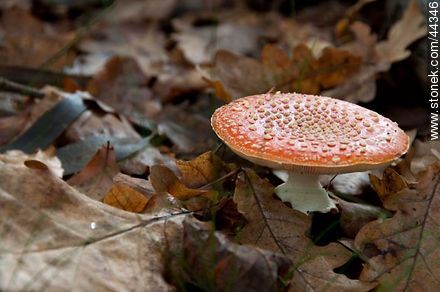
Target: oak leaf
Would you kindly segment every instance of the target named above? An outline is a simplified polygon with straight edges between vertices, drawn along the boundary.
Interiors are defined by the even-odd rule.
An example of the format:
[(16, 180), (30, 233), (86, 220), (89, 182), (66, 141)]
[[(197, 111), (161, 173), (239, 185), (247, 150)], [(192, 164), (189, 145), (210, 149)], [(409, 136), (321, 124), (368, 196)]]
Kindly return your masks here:
[(201, 67), (201, 72), (223, 101), (227, 101), (248, 95), (267, 92), (271, 88), (288, 92), (299, 92), (317, 94), (322, 90), (334, 87), (342, 83), (360, 70), (362, 62), (362, 58), (340, 49), (327, 47), (323, 49), (321, 56), (315, 57), (311, 49), (304, 44), (300, 44), (293, 49), (291, 58), (281, 49), (269, 44), (264, 47), (261, 56), (261, 61), (241, 56), (225, 51), (220, 51), (216, 54), (213, 65)]
[(163, 278), (163, 247), (168, 237), (180, 232), (182, 215), (173, 215), (163, 209), (161, 214), (135, 214), (116, 209), (89, 198), (54, 176), (51, 172), (43, 172), (18, 165), (8, 164), (0, 164), (0, 248), (0, 291), (17, 291), (21, 290), (36, 291), (127, 291), (171, 291), (175, 290)]
[(421, 11), (417, 0), (411, 0), (403, 14), (402, 18), (393, 25), (388, 33), (387, 39), (377, 44), (376, 48), (380, 58), (392, 62), (396, 62), (405, 59), (410, 55), (410, 51), (406, 48), (413, 42), (426, 35), (427, 31), (425, 23), (425, 18)]
[[(391, 291), (432, 291), (437, 289), (440, 285), (439, 277), (440, 273), (440, 240), (438, 228), (440, 209), (440, 164), (437, 162), (430, 165), (423, 173), (414, 187), (402, 189), (393, 193), (394, 187), (386, 188), (393, 190), (382, 196), (384, 207), (396, 213), (392, 218), (374, 221), (364, 226), (357, 235), (355, 239), (355, 247), (367, 261), (360, 277), (366, 281), (378, 281), (380, 289)], [(389, 184), (391, 179), (387, 178), (380, 180), (380, 184)]]
[(311, 223), (309, 217), (286, 206), (279, 200), (273, 198), (273, 187), (267, 180), (261, 179), (252, 171), (248, 170), (240, 175), (237, 181), (234, 199), (239, 210), (249, 222), (240, 232), (237, 236), (237, 240), (241, 243), (254, 245), (258, 247), (282, 253), (292, 259), (294, 263), (293, 278), (291, 282), (293, 291), (367, 291), (373, 288), (374, 284), (348, 279), (345, 275), (337, 274), (332, 270), (345, 263), (350, 257), (350, 252), (341, 246), (333, 243), (323, 247), (316, 246), (306, 235)]

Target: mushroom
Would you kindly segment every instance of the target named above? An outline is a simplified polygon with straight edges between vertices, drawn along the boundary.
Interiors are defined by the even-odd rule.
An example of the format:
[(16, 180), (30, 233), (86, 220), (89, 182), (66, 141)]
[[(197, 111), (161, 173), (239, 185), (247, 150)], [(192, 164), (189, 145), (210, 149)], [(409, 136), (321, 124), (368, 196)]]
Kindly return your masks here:
[(277, 92), (243, 97), (217, 109), (211, 119), (212, 128), (219, 137), (232, 151), (251, 162), (277, 170), (288, 170), (288, 180), (275, 188), (275, 192), (282, 201), (290, 203), (294, 209), (306, 213), (316, 211), (329, 212), (335, 205), (319, 182), (319, 174), (336, 174), (363, 171), (388, 165), (407, 152), (409, 145), (409, 137), (392, 121), (370, 110), (348, 102), (328, 97)]

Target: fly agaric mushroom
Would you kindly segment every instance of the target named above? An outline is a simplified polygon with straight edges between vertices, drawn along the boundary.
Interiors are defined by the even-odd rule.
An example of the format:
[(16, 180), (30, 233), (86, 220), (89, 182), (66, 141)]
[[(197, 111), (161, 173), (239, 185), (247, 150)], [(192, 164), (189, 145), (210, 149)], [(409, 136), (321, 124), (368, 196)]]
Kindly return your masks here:
[(275, 192), (282, 201), (290, 203), (293, 208), (306, 213), (315, 211), (327, 212), (335, 206), (319, 182), (319, 174), (336, 174), (363, 171), (388, 165), (406, 152), (409, 146), (409, 137), (392, 121), (370, 110), (348, 102), (327, 97), (299, 94), (281, 93), (277, 92), (240, 98), (217, 109), (211, 119), (211, 125), (216, 134), (237, 154), (254, 163), (278, 170), (287, 170), (289, 175), (287, 181), (275, 188)]

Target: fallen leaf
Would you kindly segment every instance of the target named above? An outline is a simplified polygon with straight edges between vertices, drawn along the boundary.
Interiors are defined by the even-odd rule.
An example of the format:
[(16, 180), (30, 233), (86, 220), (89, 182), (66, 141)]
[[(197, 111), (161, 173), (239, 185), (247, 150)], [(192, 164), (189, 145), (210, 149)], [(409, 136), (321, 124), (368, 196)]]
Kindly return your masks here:
[(344, 83), (336, 87), (322, 92), (323, 96), (331, 96), (343, 98), (345, 100), (354, 103), (362, 102), (365, 103), (372, 101), (376, 95), (376, 81), (377, 77), (376, 75), (380, 72), (385, 71), (389, 68), (389, 64), (384, 64), (379, 68), (375, 65), (367, 65), (362, 68), (360, 72), (355, 75)]
[(386, 168), (383, 174), (383, 178), (381, 179), (371, 174), (369, 175), (371, 183), (373, 187), (379, 196), (382, 200), (386, 200), (386, 197), (398, 193), (403, 190), (408, 188), (408, 185), (404, 178), (391, 168)]
[(379, 218), (386, 218), (391, 216), (391, 214), (385, 210), (375, 206), (371, 205), (348, 202), (338, 198), (338, 206), (340, 210), (341, 215), (339, 223), (341, 228), (346, 236), (350, 238), (355, 238), (356, 235), (363, 226), (372, 221)]
[(67, 128), (63, 136), (68, 142), (79, 142), (91, 137), (104, 136), (123, 139), (123, 138), (135, 140), (139, 140), (140, 136), (133, 128), (133, 126), (122, 116), (112, 113), (101, 113), (96, 110), (86, 110), (81, 116)]
[(161, 153), (158, 149), (150, 145), (134, 153), (128, 157), (124, 159), (119, 161), (120, 168), (123, 172), (134, 175), (140, 175), (148, 173), (150, 167), (158, 164), (163, 165), (175, 172), (177, 172), (177, 168), (176, 163), (173, 158)]
[[(45, 151), (39, 150), (33, 154), (27, 154), (19, 150), (10, 150), (3, 154), (0, 154), (0, 162), (8, 164), (21, 165), (26, 165), (30, 168), (39, 168), (41, 169), (45, 167), (49, 169), (53, 174), (60, 178), (62, 178), (64, 170), (62, 166), (61, 161), (55, 156), (55, 152), (54, 148), (50, 148)], [(37, 164), (43, 164), (44, 166), (39, 165)]]
[(200, 196), (204, 196), (209, 198), (213, 198), (216, 196), (215, 192), (207, 190), (195, 189), (189, 188), (183, 184), (171, 170), (164, 166), (160, 165), (155, 165), (150, 168), (150, 175), (149, 179), (151, 182), (156, 192), (165, 192), (169, 193), (176, 198), (180, 200), (188, 200), (192, 198)]
[(32, 112), (28, 123), (33, 123), (27, 130), (16, 139), (10, 143), (1, 147), (0, 151), (4, 151), (12, 149), (16, 149), (21, 150), (27, 153), (31, 153), (39, 149), (45, 149), (51, 145), (54, 141), (57, 138), (86, 110), (86, 106), (84, 104), (80, 93), (70, 94), (64, 94), (60, 97), (56, 92), (48, 93), (49, 96), (53, 93), (56, 97), (54, 98), (48, 97), (49, 100), (60, 99), (60, 102), (54, 104), (47, 112), (41, 113), (39, 117), (33, 122)]
[(383, 291), (429, 291), (436, 290), (440, 285), (440, 281), (438, 277), (440, 273), (440, 239), (438, 231), (440, 196), (440, 165), (438, 162), (431, 165), (426, 169), (416, 185), (412, 188), (402, 189), (398, 192), (391, 192), (382, 196), (385, 208), (396, 213), (389, 219), (373, 221), (362, 228), (355, 239), (355, 247), (367, 260), (360, 277), (364, 281), (376, 281), (380, 283), (378, 288)]
[(172, 70), (165, 70), (156, 76), (157, 80), (153, 86), (153, 91), (156, 95), (160, 97), (161, 101), (164, 103), (175, 101), (179, 97), (185, 96), (185, 94), (193, 94), (200, 91), (204, 90), (207, 86), (200, 73), (192, 66), (182, 66), (175, 63)]
[(153, 98), (152, 92), (148, 87), (149, 79), (143, 72), (134, 59), (127, 57), (114, 56), (107, 61), (103, 69), (94, 76), (87, 86), (87, 91), (115, 109), (118, 113), (123, 114), (129, 117), (136, 111), (147, 117), (151, 117), (157, 114), (161, 108), (161, 104)]
[(263, 31), (257, 27), (247, 24), (241, 23), (236, 20), (223, 22), (217, 25), (197, 27), (190, 26), (181, 24), (178, 20), (173, 24), (179, 31), (172, 36), (176, 40), (178, 46), (182, 51), (186, 59), (195, 65), (203, 63), (211, 62), (213, 57), (218, 50), (226, 50), (237, 54), (248, 55), (255, 51), (258, 46), (259, 37), (263, 36)]
[(427, 34), (427, 29), (425, 23), (425, 18), (421, 11), (417, 0), (409, 1), (406, 9), (403, 14), (402, 18), (392, 26), (388, 33), (387, 39), (377, 44), (376, 48), (380, 58), (392, 62), (396, 62), (405, 59), (410, 55), (410, 51), (406, 49), (410, 44)]
[(413, 144), (414, 153), (412, 155), (408, 155), (409, 165), (410, 170), (414, 176), (418, 177), (417, 176), (425, 170), (426, 170), (428, 166), (435, 162), (440, 161), (440, 141), (427, 141), (423, 142), (419, 140), (415, 140)]
[(114, 152), (113, 148), (108, 145), (101, 147), (83, 169), (77, 174), (70, 178), (67, 182), (78, 190), (87, 195), (91, 198), (96, 200), (101, 201), (111, 188), (113, 184), (113, 177), (119, 172), (119, 168), (116, 162), (115, 152)]
[(376, 83), (377, 75), (381, 72), (387, 71), (390, 67), (390, 63), (386, 60), (380, 60), (377, 51), (377, 36), (372, 32), (370, 27), (364, 23), (356, 21), (350, 25), (350, 29), (355, 37), (353, 41), (342, 46), (341, 48), (362, 57), (364, 63), (360, 70), (345, 82), (331, 89), (323, 91), (322, 94), (329, 96), (343, 97), (343, 99), (354, 103), (362, 102), (364, 103), (372, 101), (376, 95)]
[[(150, 136), (142, 139), (136, 138), (119, 138), (108, 136), (95, 135), (97, 136), (90, 136), (76, 143), (69, 144), (57, 149), (57, 155), (60, 159), (65, 169), (65, 174), (72, 174), (77, 172), (84, 168), (84, 167), (95, 154), (100, 147), (109, 143), (114, 147), (117, 162), (127, 159), (127, 162), (133, 160), (137, 161), (137, 153), (139, 152), (144, 153), (143, 149), (148, 149), (150, 145)], [(128, 167), (122, 163), (122, 168), (127, 169)], [(150, 157), (150, 161), (155, 159)], [(148, 153), (155, 153), (153, 151)]]
[(144, 26), (129, 22), (114, 24), (104, 22), (94, 26), (88, 35), (82, 39), (78, 45), (80, 49), (89, 54), (104, 54), (108, 56), (120, 56), (133, 58), (137, 63), (145, 74), (149, 76), (162, 72), (160, 64), (167, 63), (169, 58), (165, 49), (166, 39), (164, 34), (154, 25)]
[(221, 174), (225, 174), (226, 165), (213, 153), (210, 151), (202, 154), (190, 161), (178, 160), (176, 162), (179, 170), (181, 174), (181, 180), (185, 185), (189, 187), (196, 188), (201, 187), (213, 181), (217, 178), (219, 178)]
[(271, 88), (270, 82), (266, 79), (264, 67), (257, 60), (247, 57), (243, 57), (227, 51), (221, 50), (216, 53), (213, 64), (208, 66), (198, 67), (201, 74), (207, 81), (209, 85), (215, 89), (218, 96), (222, 101), (227, 102), (243, 96), (248, 95), (266, 92)]
[(165, 212), (146, 215), (125, 212), (90, 199), (51, 174), (16, 165), (0, 164), (0, 211), (2, 215), (0, 222), (0, 273), (1, 277), (0, 290), (5, 291), (29, 290), (36, 291), (89, 290), (144, 291), (174, 291), (173, 287), (163, 279), (164, 268), (164, 246), (168, 238), (181, 232), (182, 213), (175, 215)]
[(197, 155), (212, 149), (215, 140), (215, 136), (211, 128), (209, 119), (198, 113), (189, 112), (174, 105), (166, 105), (158, 116), (153, 119), (157, 124), (157, 129), (158, 133), (167, 137), (174, 143), (175, 147), (174, 152), (185, 154)]
[(126, 175), (122, 173), (119, 173), (113, 177), (113, 180), (114, 184), (122, 184), (127, 186), (143, 194), (147, 197), (151, 197), (155, 192), (153, 187), (152, 186), (151, 182), (145, 179), (137, 178)]
[(368, 291), (373, 288), (374, 284), (349, 279), (344, 275), (334, 273), (333, 269), (345, 263), (351, 256), (350, 252), (341, 246), (333, 243), (323, 247), (316, 246), (306, 235), (311, 223), (309, 217), (284, 205), (281, 201), (273, 198), (273, 187), (267, 180), (259, 178), (254, 172), (248, 170), (238, 177), (234, 197), (238, 209), (249, 222), (237, 235), (237, 240), (243, 244), (251, 244), (258, 247), (281, 253), (291, 258), (294, 263), (293, 280), (291, 281), (292, 291)]
[(253, 59), (236, 55), (222, 50), (216, 54), (213, 65), (201, 68), (201, 72), (211, 85), (218, 90), (217, 92), (222, 100), (227, 101), (244, 96), (266, 92), (271, 88), (287, 92), (297, 92), (316, 94), (322, 90), (334, 87), (341, 84), (361, 69), (362, 58), (340, 49), (329, 47), (324, 48), (321, 55), (316, 59), (310, 48), (303, 44), (301, 44), (294, 48), (291, 58), (282, 50), (272, 45), (266, 45), (263, 49), (261, 57), (261, 63)]
[(23, 112), (22, 114), (5, 117), (0, 118), (0, 145), (4, 144), (10, 141), (22, 132), (27, 122), (29, 117), (29, 113)]
[(184, 220), (183, 254), (172, 255), (171, 262), (168, 266), (178, 288), (184, 289), (184, 285), (176, 280), (183, 280), (196, 285), (202, 290), (206, 291), (215, 288), (216, 291), (284, 291), (282, 280), (288, 280), (288, 271), (292, 263), (286, 256), (250, 246), (239, 245), (228, 240), (223, 234), (211, 230), (195, 220)]
[[(0, 63), (6, 65), (21, 65), (34, 68), (38, 68), (42, 66), (49, 67), (53, 69), (60, 70), (65, 66), (73, 62), (74, 54), (72, 49), (66, 46), (75, 38), (75, 33), (57, 33), (53, 27), (47, 28), (48, 24), (45, 24), (36, 18), (28, 11), (15, 7), (13, 7), (2, 11), (2, 17), (0, 21), (0, 32), (2, 36), (0, 43), (1, 48), (0, 53)], [(57, 56), (57, 54), (64, 49), (64, 53)], [(20, 19), (20, 25), (17, 25), (17, 19)]]
[(103, 202), (106, 204), (117, 208), (123, 210), (136, 213), (141, 213), (145, 208), (147, 204), (149, 199), (145, 195), (134, 189), (129, 186), (119, 183), (115, 183), (111, 188), (105, 196), (104, 195)]

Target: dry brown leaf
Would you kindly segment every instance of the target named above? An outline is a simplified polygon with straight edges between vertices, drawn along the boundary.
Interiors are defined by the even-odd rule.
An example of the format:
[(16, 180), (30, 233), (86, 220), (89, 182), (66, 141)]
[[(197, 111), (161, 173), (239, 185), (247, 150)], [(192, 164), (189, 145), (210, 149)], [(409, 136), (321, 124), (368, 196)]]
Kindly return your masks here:
[(167, 239), (180, 232), (181, 216), (173, 216), (163, 210), (162, 214), (157, 213), (148, 215), (125, 212), (90, 199), (51, 174), (17, 165), (0, 164), (0, 248), (0, 290), (5, 291), (128, 291), (174, 291), (173, 287), (166, 283), (163, 277), (164, 267), (163, 262), (164, 248)]
[(396, 62), (405, 59), (410, 55), (410, 51), (406, 48), (413, 42), (426, 35), (427, 31), (425, 23), (425, 19), (421, 11), (417, 0), (411, 0), (403, 14), (402, 18), (392, 26), (388, 33), (387, 40), (378, 43), (376, 47), (379, 57), (383, 60), (390, 62)]
[[(70, 142), (77, 142), (90, 136), (103, 135), (111, 137), (126, 138), (140, 138), (139, 134), (132, 127), (125, 118), (114, 113), (113, 109), (101, 102), (95, 99), (88, 92), (76, 92), (82, 99), (90, 104), (89, 109), (83, 112), (67, 129), (64, 134), (64, 138)], [(30, 115), (25, 128), (26, 129), (35, 123), (35, 121), (59, 102), (65, 98), (69, 98), (68, 94), (54, 87), (47, 86), (43, 88), (45, 95), (42, 99), (37, 101), (32, 107)]]
[(101, 136), (120, 138), (140, 138), (140, 136), (134, 129), (124, 116), (119, 116), (113, 113), (107, 113), (101, 114), (99, 111), (87, 110), (81, 114), (79, 118), (75, 120), (65, 132), (64, 137), (66, 140), (72, 143), (80, 141), (91, 137), (92, 136)]
[(375, 1), (376, 0), (358, 0), (356, 3), (351, 6), (346, 10), (344, 18), (340, 19), (335, 26), (335, 35), (339, 38), (343, 37), (347, 32), (348, 31), (350, 26), (354, 20), (358, 13), (365, 5)]
[(177, 160), (176, 162), (180, 172), (182, 176), (181, 181), (187, 186), (195, 188), (200, 187), (214, 180), (215, 174), (214, 164), (213, 160), (215, 157), (212, 152), (205, 152), (199, 156), (194, 159), (190, 161)]
[(120, 167), (122, 172), (129, 174), (136, 175), (142, 175), (148, 172), (149, 168), (153, 165), (159, 164), (164, 165), (168, 168), (176, 172), (177, 172), (177, 167), (175, 161), (170, 157), (166, 155), (161, 153), (157, 148), (153, 147), (146, 147), (127, 158), (119, 162)]
[[(168, 63), (169, 58), (165, 49), (166, 38), (162, 32), (154, 25), (145, 26), (134, 23), (127, 22), (123, 24), (115, 24), (103, 23), (95, 26), (88, 36), (79, 42), (79, 47), (84, 51), (90, 54), (91, 57), (98, 55), (131, 57), (135, 60), (145, 74), (150, 75), (161, 72), (161, 66), (157, 67), (160, 64)], [(95, 69), (99, 69), (99, 66), (95, 67)]]
[(373, 187), (379, 196), (382, 200), (386, 200), (387, 196), (394, 195), (398, 193), (403, 190), (408, 188), (408, 185), (404, 178), (397, 173), (396, 171), (391, 168), (386, 168), (381, 179), (371, 174), (369, 175), (371, 183)]
[[(27, 154), (19, 150), (10, 150), (3, 154), (0, 154), (0, 163), (4, 163), (18, 165), (26, 165), (30, 168), (34, 168), (33, 167), (42, 169), (46, 166), (50, 171), (58, 177), (62, 178), (64, 170), (62, 166), (61, 161), (55, 155), (55, 149), (51, 147), (44, 151), (39, 150), (34, 154)], [(43, 166), (38, 166), (39, 163), (45, 165)]]
[(111, 206), (115, 207), (119, 209), (124, 210), (131, 212), (140, 213), (144, 210), (147, 204), (149, 199), (142, 193), (126, 185), (119, 183), (115, 183), (108, 192), (103, 198), (103, 202)]
[(292, 58), (279, 48), (269, 44), (264, 47), (261, 56), (261, 62), (246, 57), (242, 57), (226, 51), (219, 51), (216, 55), (213, 65), (204, 67), (200, 70), (212, 87), (216, 89), (219, 96), (222, 100), (226, 101), (248, 95), (267, 92), (271, 88), (287, 92), (299, 92), (317, 94), (322, 90), (334, 87), (341, 84), (359, 71), (362, 63), (362, 58), (340, 49), (328, 47), (324, 48), (319, 58), (315, 57), (308, 46), (301, 44), (294, 48)]
[(175, 145), (174, 153), (197, 155), (212, 149), (215, 144), (215, 136), (212, 130), (209, 119), (199, 113), (189, 112), (183, 109), (173, 105), (166, 105), (158, 116), (154, 119), (157, 124), (158, 133), (167, 136)]
[(430, 165), (433, 163), (440, 161), (440, 141), (427, 141), (423, 142), (419, 140), (415, 140), (413, 144), (414, 152), (412, 156), (408, 155), (409, 165), (410, 170), (413, 174), (416, 177), (421, 173)]
[(196, 188), (201, 187), (211, 182), (217, 178), (222, 174), (225, 174), (224, 171), (226, 169), (226, 165), (213, 153), (210, 151), (202, 154), (194, 159), (190, 161), (178, 160), (176, 162), (179, 170), (181, 174), (181, 180), (185, 185), (189, 187)]
[(219, 98), (225, 102), (228, 102), (234, 99), (248, 95), (265, 92), (272, 87), (271, 86), (265, 75), (265, 70), (261, 63), (254, 59), (237, 55), (228, 51), (221, 50), (216, 53), (212, 66), (198, 67), (202, 75), (207, 81), (209, 85), (216, 89), (216, 92)]
[(176, 20), (175, 25), (179, 31), (173, 37), (177, 42), (178, 46), (182, 51), (187, 60), (194, 64), (198, 64), (210, 62), (217, 51), (222, 50), (227, 50), (236, 54), (249, 55), (259, 47), (258, 42), (263, 32), (257, 27), (235, 21), (224, 22), (218, 25), (213, 26), (193, 27), (182, 24)]
[(5, 117), (0, 118), (0, 145), (5, 144), (10, 141), (14, 138), (19, 136), (19, 135), (23, 130), (29, 118), (29, 112), (24, 112), (17, 115)]
[[(384, 291), (433, 291), (440, 287), (440, 280), (438, 276), (440, 272), (440, 239), (438, 229), (440, 209), (440, 164), (437, 162), (432, 164), (423, 172), (414, 188), (404, 189), (397, 193), (391, 192), (383, 196), (383, 205), (389, 210), (395, 212), (394, 216), (389, 219), (373, 221), (362, 228), (355, 239), (355, 248), (368, 260), (361, 274), (361, 279), (368, 281), (376, 281), (380, 283), (379, 290)], [(380, 183), (385, 184), (390, 179), (385, 179)]]
[(367, 291), (373, 288), (374, 284), (366, 283), (348, 278), (344, 275), (336, 274), (333, 269), (345, 263), (351, 256), (349, 251), (337, 244), (332, 244), (322, 247), (315, 246), (306, 235), (311, 223), (309, 217), (286, 206), (280, 201), (273, 198), (273, 186), (266, 180), (261, 179), (253, 172), (249, 170), (240, 175), (237, 181), (234, 199), (239, 210), (249, 222), (240, 232), (237, 237), (239, 243), (251, 244), (266, 249), (282, 253), (292, 259), (295, 267), (293, 279), (291, 283), (293, 291)]
[(188, 188), (187, 186), (183, 184), (171, 170), (164, 166), (160, 165), (155, 165), (150, 168), (150, 175), (149, 179), (154, 188), (157, 193), (164, 192), (169, 193), (176, 198), (180, 200), (188, 200), (192, 198), (202, 196), (213, 199), (216, 197), (216, 193), (212, 191), (206, 190)]
[[(217, 291), (286, 291), (281, 282), (288, 279), (288, 271), (292, 263), (287, 257), (277, 253), (249, 246), (239, 245), (228, 240), (226, 236), (195, 220), (188, 219), (184, 221), (183, 250), (183, 255), (173, 255), (169, 264), (170, 274), (182, 278), (191, 283), (195, 283), (204, 291), (209, 291), (213, 289)], [(180, 291), (186, 290), (182, 283), (175, 281)]]
[(128, 186), (133, 189), (147, 196), (147, 197), (151, 197), (155, 192), (151, 184), (151, 182), (145, 179), (137, 178), (121, 173), (119, 173), (113, 177), (113, 180), (114, 184), (122, 184)]
[(149, 78), (143, 72), (134, 59), (126, 57), (115, 56), (109, 59), (102, 70), (95, 75), (88, 84), (87, 91), (115, 109), (118, 113), (123, 114), (129, 117), (135, 112), (141, 113), (143, 116), (151, 117), (157, 114), (161, 108), (161, 104), (153, 98), (153, 94), (148, 87)]
[[(60, 34), (62, 33), (56, 33), (53, 27), (50, 28), (29, 13), (31, 12), (15, 7), (2, 11), (2, 17), (0, 21), (0, 32), (2, 36), (0, 43), (1, 48), (0, 53), (0, 63), (6, 65), (21, 65), (29, 67), (38, 68), (45, 64), (50, 68), (59, 70), (73, 62), (74, 56), (73, 50), (67, 48), (67, 44), (72, 41), (75, 37), (74, 33)], [(55, 59), (51, 59), (63, 49), (66, 51)], [(17, 25), (17, 19), (20, 19), (20, 25)], [(46, 64), (50, 60), (52, 61)]]
[(338, 198), (338, 206), (340, 210), (341, 216), (339, 222), (339, 224), (345, 235), (350, 238), (354, 238), (361, 228), (368, 223), (376, 219), (389, 217), (390, 214), (384, 210), (378, 207), (371, 205), (348, 202)]
[(355, 37), (354, 41), (344, 45), (340, 48), (346, 50), (352, 53), (360, 56), (364, 59), (364, 63), (360, 70), (345, 82), (331, 89), (322, 92), (325, 96), (340, 97), (353, 103), (362, 102), (369, 102), (374, 99), (376, 92), (376, 76), (379, 72), (383, 72), (389, 69), (390, 63), (385, 60), (379, 60), (376, 49), (377, 43), (377, 36), (372, 32), (370, 27), (364, 23), (357, 21), (351, 24), (350, 29), (353, 33)]
[(322, 94), (326, 96), (336, 97), (341, 98), (347, 101), (355, 103), (362, 102), (366, 103), (371, 101), (375, 98), (376, 94), (376, 74), (389, 68), (389, 64), (385, 64), (380, 69), (373, 65), (365, 65), (358, 74), (355, 75), (344, 83), (332, 89), (323, 91)]
[(154, 84), (153, 88), (153, 92), (159, 96), (160, 96), (162, 102), (169, 102), (175, 100), (176, 97), (180, 97), (186, 94), (192, 94), (195, 92), (204, 90), (207, 86), (200, 73), (192, 66), (180, 66), (176, 64), (175, 65), (172, 70), (165, 70), (158, 75), (157, 80)]
[(355, 36), (355, 41), (341, 47), (348, 50), (363, 57), (365, 64), (359, 72), (342, 84), (334, 88), (322, 92), (324, 95), (343, 98), (348, 101), (355, 102), (369, 102), (374, 99), (376, 92), (376, 74), (387, 71), (390, 67), (391, 63), (405, 59), (411, 53), (406, 49), (409, 45), (426, 34), (426, 29), (424, 25), (424, 21), (416, 0), (411, 0), (401, 19), (393, 25), (388, 34), (387, 40), (376, 43), (377, 37), (371, 31), (367, 25), (360, 22), (355, 22), (349, 27)]
[(113, 185), (113, 177), (120, 171), (116, 161), (115, 154), (113, 148), (108, 145), (106, 146), (102, 146), (82, 170), (68, 180), (69, 184), (77, 189), (91, 198), (99, 201), (103, 198)]

